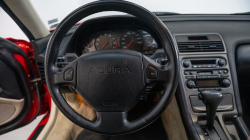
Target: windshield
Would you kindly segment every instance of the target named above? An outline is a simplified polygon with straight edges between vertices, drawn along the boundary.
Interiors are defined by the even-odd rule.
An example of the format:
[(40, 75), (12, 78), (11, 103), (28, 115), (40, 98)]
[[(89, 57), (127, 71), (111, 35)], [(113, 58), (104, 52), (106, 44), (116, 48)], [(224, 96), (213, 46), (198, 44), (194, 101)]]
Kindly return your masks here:
[[(227, 14), (244, 13), (250, 11), (250, 0), (127, 0), (140, 5), (146, 8), (152, 12), (160, 12), (159, 15), (169, 14), (173, 13), (182, 14)], [(30, 0), (40, 16), (42, 20), (49, 29), (53, 28), (65, 17), (71, 12), (77, 8), (85, 4), (94, 1), (92, 0)], [(103, 16), (108, 15), (119, 14), (123, 14), (125, 13), (111, 12), (102, 12), (104, 13), (97, 14), (91, 17)]]

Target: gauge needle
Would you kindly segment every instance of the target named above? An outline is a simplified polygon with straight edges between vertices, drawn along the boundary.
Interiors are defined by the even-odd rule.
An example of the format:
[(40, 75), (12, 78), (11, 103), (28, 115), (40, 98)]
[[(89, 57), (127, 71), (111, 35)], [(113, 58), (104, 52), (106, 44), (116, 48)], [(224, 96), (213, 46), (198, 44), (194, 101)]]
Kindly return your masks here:
[(102, 46), (101, 50), (105, 48), (104, 47), (108, 44), (108, 42), (107, 40), (103, 46)]
[(90, 47), (87, 41), (86, 43), (88, 47)]
[(133, 42), (135, 40), (132, 40), (128, 45), (126, 48), (127, 50)]

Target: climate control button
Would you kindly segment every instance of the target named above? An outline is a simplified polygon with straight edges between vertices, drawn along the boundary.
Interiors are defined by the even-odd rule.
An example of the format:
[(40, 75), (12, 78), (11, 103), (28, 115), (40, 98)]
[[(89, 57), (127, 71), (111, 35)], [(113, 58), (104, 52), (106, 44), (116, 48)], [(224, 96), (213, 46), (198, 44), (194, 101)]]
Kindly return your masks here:
[(221, 81), (221, 85), (225, 87), (229, 87), (231, 84), (230, 80), (228, 79), (224, 79)]
[(224, 59), (219, 59), (218, 62), (219, 66), (225, 66), (226, 64), (226, 60)]
[(194, 81), (190, 80), (188, 81), (187, 82), (187, 87), (190, 88), (194, 88), (196, 86)]
[(184, 60), (183, 62), (183, 66), (186, 68), (190, 66), (191, 64), (192, 63), (188, 60)]

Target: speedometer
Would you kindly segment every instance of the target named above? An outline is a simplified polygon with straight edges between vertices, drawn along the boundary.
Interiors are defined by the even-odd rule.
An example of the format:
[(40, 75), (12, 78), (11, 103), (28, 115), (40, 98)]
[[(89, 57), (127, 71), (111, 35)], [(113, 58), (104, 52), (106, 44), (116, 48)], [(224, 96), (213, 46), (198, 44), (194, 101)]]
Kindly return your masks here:
[(134, 31), (129, 31), (125, 32), (122, 36), (120, 40), (121, 44), (120, 42), (122, 48), (124, 49), (128, 49), (133, 50), (140, 52), (143, 50), (143, 43), (142, 39), (143, 39), (141, 35), (138, 32)]

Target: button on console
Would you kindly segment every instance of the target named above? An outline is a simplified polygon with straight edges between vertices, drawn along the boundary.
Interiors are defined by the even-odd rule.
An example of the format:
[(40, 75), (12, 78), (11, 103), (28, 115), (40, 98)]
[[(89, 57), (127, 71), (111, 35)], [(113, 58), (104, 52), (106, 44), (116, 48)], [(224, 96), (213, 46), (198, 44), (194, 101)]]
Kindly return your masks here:
[(198, 73), (196, 71), (192, 71), (191, 73), (192, 75), (196, 75)]
[(202, 75), (203, 79), (207, 79), (209, 77), (207, 76), (203, 76)]
[(202, 79), (204, 77), (200, 76), (197, 76), (196, 79)]
[(208, 79), (213, 79), (213, 76), (208, 76)]
[(204, 88), (199, 88), (198, 91), (204, 91), (206, 89)]
[(190, 73), (187, 71), (184, 72), (185, 75), (189, 75)]
[(195, 77), (193, 76), (185, 76), (186, 79), (195, 79)]
[(216, 88), (217, 91), (220, 91), (223, 90), (219, 87), (220, 88)]
[(221, 78), (225, 78), (230, 76), (229, 75), (220, 75)]

